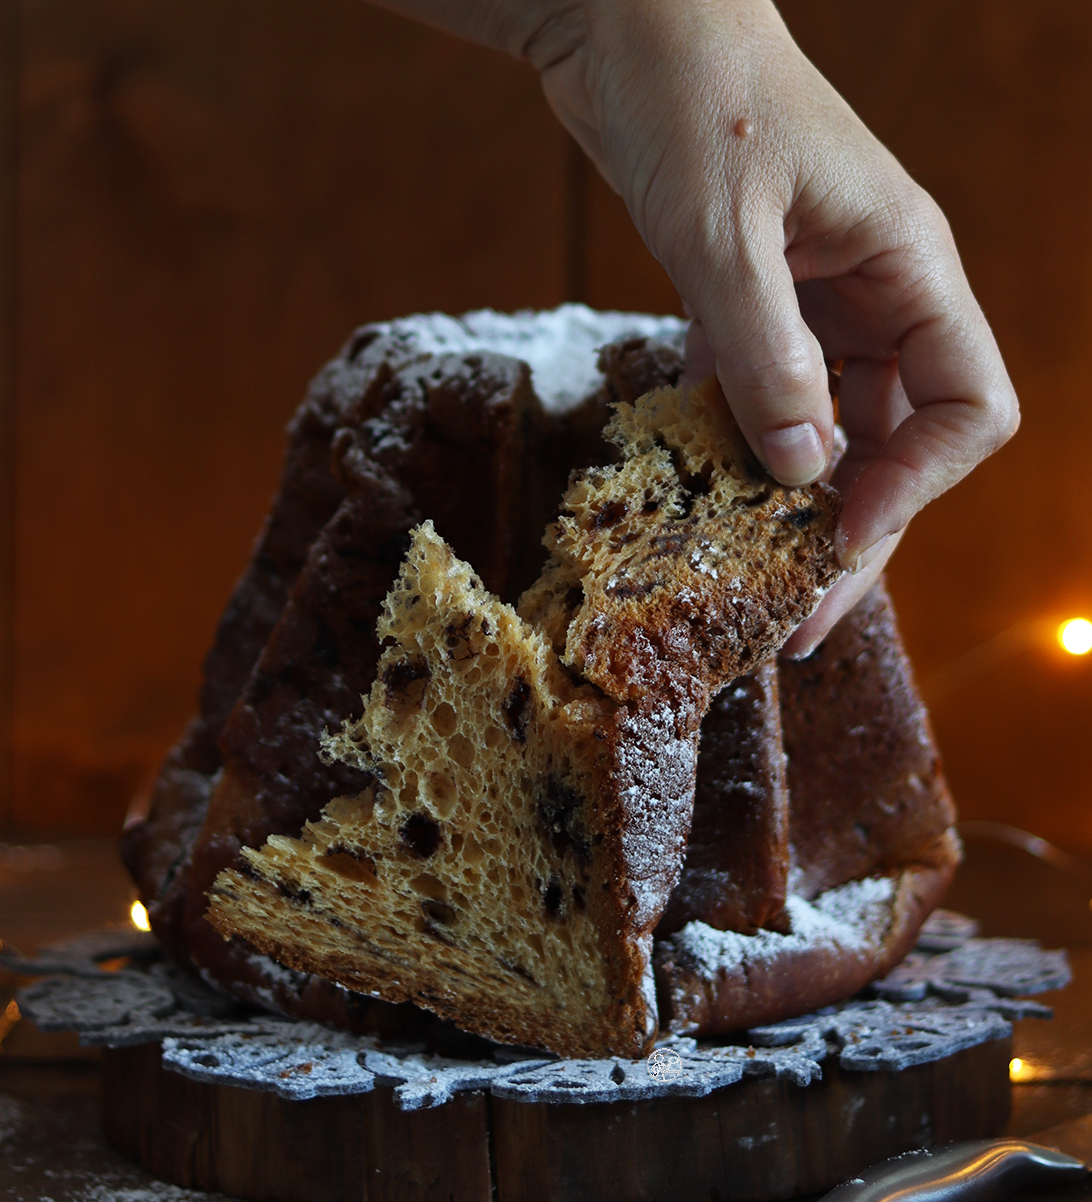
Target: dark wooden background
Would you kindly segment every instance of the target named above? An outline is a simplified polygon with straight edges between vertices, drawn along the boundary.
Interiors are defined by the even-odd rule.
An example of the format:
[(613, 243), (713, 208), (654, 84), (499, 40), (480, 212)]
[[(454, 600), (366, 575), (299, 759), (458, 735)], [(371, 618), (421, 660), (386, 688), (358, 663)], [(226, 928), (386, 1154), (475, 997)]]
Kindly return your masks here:
[[(313, 373), (356, 323), (422, 309), (546, 306), (571, 298), (602, 306), (674, 311), (677, 297), (634, 233), (623, 207), (572, 150), (525, 66), (347, 0), (0, 0), (0, 833), (53, 835), (112, 831), (191, 710), (202, 656), (233, 579), (244, 563), (278, 473), (283, 426)], [(963, 813), (1013, 821), (1076, 851), (1092, 852), (1092, 658), (1065, 658), (1051, 638), (1057, 620), (1092, 609), (1089, 367), (1092, 344), (1092, 9), (1066, 1), (915, 0), (896, 6), (865, 0), (785, 0), (781, 8), (804, 49), (948, 212), (974, 286), (996, 330), (1025, 407), (1019, 439), (919, 519), (892, 567), (894, 591)]]

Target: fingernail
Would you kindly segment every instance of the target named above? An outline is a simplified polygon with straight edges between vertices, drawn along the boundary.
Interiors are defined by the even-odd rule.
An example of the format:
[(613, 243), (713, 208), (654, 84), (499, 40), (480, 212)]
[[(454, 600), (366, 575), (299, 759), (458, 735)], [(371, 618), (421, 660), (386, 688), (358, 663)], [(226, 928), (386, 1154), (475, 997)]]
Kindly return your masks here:
[(839, 561), (847, 571), (856, 574), (868, 567), (883, 551), (896, 536), (894, 533), (883, 536), (856, 554), (851, 561), (847, 561), (845, 550), (838, 552)]
[(798, 661), (808, 658), (817, 648), (822, 641), (819, 637), (810, 640), (801, 647), (795, 647), (789, 652), (782, 651), (782, 657), (794, 661)]
[(822, 474), (826, 465), (826, 454), (817, 429), (810, 423), (802, 423), (764, 433), (759, 440), (761, 449), (771, 474), (781, 483), (793, 487), (812, 482)]

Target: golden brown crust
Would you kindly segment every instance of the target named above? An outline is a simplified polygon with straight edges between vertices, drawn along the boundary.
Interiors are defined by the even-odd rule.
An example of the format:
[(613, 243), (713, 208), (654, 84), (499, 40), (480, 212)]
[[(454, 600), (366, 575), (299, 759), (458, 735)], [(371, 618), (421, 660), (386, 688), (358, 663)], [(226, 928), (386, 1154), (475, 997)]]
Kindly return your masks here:
[[(573, 572), (584, 597), (565, 637), (568, 656), (575, 627), (606, 618), (629, 647), (659, 642), (656, 669), (613, 690), (594, 656), (581, 666), (606, 693), (566, 676), (550, 643), (563, 633), (557, 621), (542, 622), (547, 638), (490, 595), (426, 524), (418, 529), (377, 631), (393, 643), (383, 656), (361, 722), (325, 745), (332, 755), (375, 773), (372, 792), (331, 804), (299, 841), (273, 837), (259, 853), (245, 852), (248, 873), (222, 872), (212, 891), (208, 920), (224, 935), (241, 935), (258, 947), (293, 948), (291, 961), (392, 1001), (413, 1000), (479, 1034), (547, 1046), (565, 1055), (640, 1054), (657, 1029), (648, 973), (651, 933), (677, 877), (690, 817), (699, 724), (711, 697), (728, 679), (740, 657), (711, 650), (731, 641), (725, 625), (747, 611), (746, 651), (758, 659), (774, 652), (800, 605), (807, 613), (835, 573), (830, 538), (836, 509), (823, 489), (791, 495), (728, 456), (740, 440), (724, 439), (717, 395), (685, 395), (676, 388), (619, 408), (611, 430), (624, 455), (620, 467), (573, 478), (553, 537), (554, 561), (545, 574)], [(618, 579), (641, 574), (652, 553), (661, 582), (619, 600)], [(541, 616), (557, 594), (531, 589), (532, 608)], [(782, 521), (774, 515), (809, 504), (807, 521)], [(416, 821), (430, 834), (424, 851), (406, 833)], [(665, 615), (686, 623), (686, 637), (660, 627)], [(337, 880), (342, 858), (368, 872)], [(482, 878), (482, 839), (498, 846)], [(617, 524), (630, 532), (617, 544), (607, 530)], [(516, 939), (510, 930), (518, 914), (526, 927)], [(695, 564), (692, 551), (700, 542), (706, 559)], [(548, 921), (533, 910), (539, 894)]]
[[(947, 832), (923, 853), (923, 860), (866, 881), (841, 886), (816, 899), (820, 908), (827, 898), (830, 912), (842, 921), (821, 926), (809, 915), (802, 931), (781, 935), (768, 932), (750, 940), (693, 926), (657, 945), (656, 968), (662, 1021), (671, 1031), (701, 1037), (733, 1032), (799, 1015), (849, 998), (896, 966), (913, 946), (919, 927), (940, 901), (960, 860), (959, 844), (954, 832)], [(883, 886), (890, 883), (875, 900), (854, 910), (849, 901), (855, 888), (863, 893), (871, 885)]]
[(779, 664), (783, 729), (788, 762), (791, 836), (795, 857), (794, 890), (809, 898), (835, 885), (917, 860), (931, 843), (956, 820), (941, 768), (939, 753), (900, 638), (890, 599), (881, 581), (844, 617), (812, 655), (801, 661), (784, 660)]
[[(605, 348), (599, 363), (607, 381), (601, 394), (574, 411), (564, 432), (532, 418), (491, 470), (482, 473), (464, 439), (465, 404), (482, 394), (447, 389), (451, 366), (439, 367), (428, 416), (407, 397), (405, 380), (430, 390), (423, 371), (395, 372), (381, 339), (367, 338), (330, 367), (296, 422), (284, 485), (255, 560), (228, 610), (207, 666), (201, 721), (172, 754), (161, 775), (151, 822), (128, 836), (128, 861), (153, 912), (156, 930), (180, 960), (194, 950), (205, 971), (248, 1000), (360, 1030), (404, 1026), (409, 1009), (351, 993), (367, 979), (350, 955), (339, 961), (267, 936), (224, 942), (203, 919), (203, 894), (220, 870), (239, 864), (239, 851), (278, 830), (291, 834), (346, 782), (305, 789), (312, 803), (298, 806), (270, 793), (264, 759), (279, 754), (252, 702), (244, 698), (227, 740), (230, 755), (220, 778), (215, 738), (260, 647), (276, 660), (279, 639), (267, 637), (323, 521), (348, 491), (373, 505), (377, 482), (405, 487), (395, 533), (403, 535), (418, 517), (443, 515), (452, 475), (489, 481), (494, 526), (455, 513), (446, 532), (495, 590), (513, 597), (542, 557), (528, 529), (541, 527), (561, 461), (615, 465), (583, 476), (583, 493), (562, 517), (553, 537), (554, 558), (520, 606), (566, 659), (617, 700), (614, 719), (602, 725), (603, 795), (645, 796), (650, 804), (600, 815), (602, 837), (615, 866), (599, 920), (626, 933), (626, 949), (610, 970), (619, 998), (632, 998), (648, 958), (647, 933), (675, 878), (686, 821), (665, 822), (665, 803), (688, 792), (698, 720), (725, 676), (765, 659), (834, 578), (829, 537), (837, 517), (837, 497), (828, 489), (774, 491), (720, 403), (707, 409), (729, 463), (718, 465), (700, 440), (677, 437), (678, 402), (661, 403), (654, 437), (633, 455), (631, 418), (643, 393), (676, 382), (682, 366), (678, 351), (639, 339)], [(781, 666), (795, 767), (793, 812), (797, 891), (809, 899), (838, 884), (883, 871), (899, 881), (900, 908), (876, 963), (891, 964), (951, 869), (951, 846), (936, 837), (954, 817), (887, 601), (846, 622), (808, 662)], [(764, 730), (755, 760), (766, 779), (765, 801), (742, 827), (724, 821), (713, 838), (695, 831), (690, 861), (697, 869), (702, 847), (713, 857), (702, 880), (683, 878), (658, 935), (697, 919), (731, 930), (785, 929), (785, 808), (765, 703), (744, 736)], [(734, 495), (753, 517), (749, 535), (773, 564), (742, 601), (707, 588), (710, 542), (704, 511), (718, 472), (732, 478)], [(790, 960), (782, 994), (797, 980), (852, 991), (861, 959), (827, 947)], [(648, 1045), (641, 1003), (619, 1001), (612, 1023), (620, 1055)], [(656, 493), (656, 513), (641, 513), (643, 532), (613, 503), (633, 493), (635, 480)], [(528, 1019), (490, 1000), (479, 1028), (505, 1039)], [(612, 450), (599, 438), (607, 397), (624, 402)], [(397, 406), (395, 438), (369, 441), (361, 432)], [(719, 790), (709, 771), (714, 714), (706, 721), (702, 771), (710, 801)], [(757, 973), (753, 1002), (778, 1003), (778, 979)], [(865, 711), (878, 733), (866, 747), (845, 740)], [(313, 578), (317, 617), (343, 585)], [(464, 1022), (466, 1009), (433, 989), (436, 1012)], [(377, 648), (360, 676), (347, 682), (351, 701), (371, 684)], [(545, 1018), (535, 1042), (571, 1038)], [(427, 998), (387, 979), (383, 996)], [(726, 1014), (737, 1004), (727, 986), (714, 996)], [(425, 429), (447, 431), (420, 457)], [(298, 973), (271, 966), (254, 948), (262, 947)], [(419, 456), (412, 481), (401, 458), (407, 451)], [(191, 849), (214, 793), (196, 860)], [(631, 447), (619, 465), (617, 442)], [(736, 552), (714, 542), (716, 556)]]
[(749, 933), (778, 922), (785, 901), (789, 860), (789, 805), (782, 738), (777, 665), (771, 663), (729, 685), (716, 698), (702, 722), (693, 818), (682, 873), (656, 930), (658, 939), (674, 933), (694, 919), (718, 929)]

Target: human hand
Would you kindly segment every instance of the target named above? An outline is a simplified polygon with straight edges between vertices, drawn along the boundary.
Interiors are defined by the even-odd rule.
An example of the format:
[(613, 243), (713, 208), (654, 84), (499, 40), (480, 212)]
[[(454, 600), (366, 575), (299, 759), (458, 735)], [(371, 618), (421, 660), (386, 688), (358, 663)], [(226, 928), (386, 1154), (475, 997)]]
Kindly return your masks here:
[(698, 379), (713, 364), (737, 421), (759, 457), (784, 484), (804, 483), (820, 476), (831, 452), (833, 421), (825, 361), (842, 360), (839, 408), (849, 447), (833, 478), (845, 501), (835, 549), (848, 571), (785, 649), (805, 655), (874, 582), (911, 517), (1011, 437), (1018, 423), (1017, 401), (992, 334), (969, 288), (944, 216), (799, 52), (769, 0), (632, 0), (586, 0), (560, 24), (546, 25), (530, 50), (553, 108), (627, 204), (642, 235), (697, 318), (689, 348), (689, 374)]
[(945, 217), (795, 46), (770, 0), (480, 0), (387, 0), (396, 7), (531, 58), (555, 113), (626, 202), (635, 224), (696, 318), (688, 349), (688, 375), (697, 380), (714, 368), (738, 423), (758, 456), (783, 484), (802, 484), (821, 476), (831, 452), (834, 423), (824, 360), (842, 360), (839, 416), (850, 446), (834, 477), (844, 505), (835, 548), (847, 572), (785, 649), (804, 655), (873, 583), (912, 516), (1010, 438), (1019, 423), (1016, 398), (991, 332), (966, 280)]

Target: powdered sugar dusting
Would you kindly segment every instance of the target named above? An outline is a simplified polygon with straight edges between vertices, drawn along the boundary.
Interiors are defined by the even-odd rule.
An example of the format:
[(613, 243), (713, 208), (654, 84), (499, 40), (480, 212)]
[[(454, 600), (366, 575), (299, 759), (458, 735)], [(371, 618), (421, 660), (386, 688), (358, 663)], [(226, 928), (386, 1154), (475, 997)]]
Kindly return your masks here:
[(419, 354), (462, 354), (485, 350), (525, 361), (531, 368), (534, 388), (546, 409), (561, 412), (573, 407), (597, 390), (603, 381), (597, 367), (597, 350), (605, 344), (632, 337), (646, 337), (682, 349), (687, 324), (677, 317), (617, 312), (598, 312), (579, 304), (564, 304), (552, 310), (505, 314), (490, 310), (477, 310), (455, 317), (440, 313), (419, 314), (366, 327), (404, 347), (407, 358)]
[(123, 1188), (103, 1184), (92, 1186), (80, 1195), (80, 1202), (208, 1202), (224, 1196), (189, 1190), (165, 1182), (153, 1182), (146, 1186)]
[(636, 903), (629, 919), (638, 931), (656, 920), (679, 876), (691, 818), (698, 743), (696, 723), (689, 734), (678, 735), (678, 717), (668, 705), (662, 704), (645, 713), (623, 712), (618, 717), (620, 736), (616, 748), (615, 785), (625, 805), (627, 834), (625, 845), (627, 885)]
[[(883, 939), (890, 924), (890, 903), (894, 900), (896, 886), (892, 876), (878, 876), (851, 882), (827, 891), (810, 903), (801, 898), (790, 898), (788, 902), (794, 934), (812, 930), (819, 936), (830, 936), (841, 941), (848, 937), (856, 940), (860, 947), (874, 946)], [(821, 921), (813, 928), (806, 927), (815, 915), (821, 915)]]
[(698, 921), (691, 922), (672, 940), (699, 972), (712, 976), (719, 972), (731, 971), (745, 964), (764, 961), (771, 962), (786, 954), (801, 952), (820, 946), (833, 946), (846, 951), (866, 954), (880, 946), (891, 920), (891, 905), (896, 886), (890, 877), (874, 877), (830, 889), (812, 903), (799, 896), (790, 896), (785, 903), (791, 922), (791, 932), (787, 934), (764, 930), (752, 935), (716, 930)]
[[(33, 985), (20, 992), (20, 1003), (39, 1026), (50, 1027), (59, 1013), (73, 1019), (85, 1042), (117, 1047), (162, 1040), (165, 1066), (200, 1081), (273, 1091), (282, 1097), (301, 1100), (320, 1093), (362, 1094), (379, 1085), (395, 1086), (394, 1103), (404, 1110), (441, 1105), (459, 1091), (488, 1089), (494, 1096), (529, 1102), (587, 1103), (669, 1096), (702, 1096), (751, 1076), (778, 1075), (805, 1086), (821, 1077), (820, 1062), (835, 1053), (843, 1070), (898, 1071), (1010, 1033), (1009, 1020), (1051, 1016), (1048, 1007), (1011, 994), (1058, 989), (1069, 977), (1064, 952), (1044, 951), (1034, 941), (974, 939), (972, 923), (948, 915), (943, 928), (947, 950), (932, 955), (921, 945), (898, 971), (876, 985), (882, 1000), (856, 1000), (748, 1030), (749, 1046), (701, 1042), (676, 1034), (659, 1041), (679, 1054), (685, 1070), (676, 1080), (653, 1079), (645, 1061), (612, 1058), (547, 1060), (530, 1049), (475, 1044), (468, 1056), (445, 1057), (424, 1051), (420, 1045), (331, 1031), (316, 1024), (257, 1015), (210, 1018), (208, 1004), (187, 1012), (188, 992), (171, 1015), (140, 1014), (134, 1021), (107, 1032), (98, 1027), (99, 1007), (80, 1017), (89, 981), (77, 975), (57, 979), (44, 999)], [(842, 887), (826, 907), (812, 906), (833, 926), (885, 903), (882, 879)], [(28, 1143), (9, 1136), (36, 1131), (34, 1115), (0, 1096), (0, 1140), (8, 1131), (7, 1157)], [(126, 981), (142, 970), (128, 969), (110, 976)], [(109, 1195), (144, 1202), (143, 1193)], [(638, 941), (642, 955), (648, 956), (648, 936)], [(975, 984), (959, 986), (971, 969)], [(936, 938), (936, 931), (926, 931), (925, 944)], [(185, 1198), (170, 1192), (150, 1197)], [(648, 975), (641, 983), (652, 997)]]
[(22, 1125), (22, 1109), (17, 1099), (0, 1094), (0, 1146), (17, 1135)]
[(646, 1035), (651, 1038), (656, 1032), (658, 1025), (658, 1017), (656, 989), (652, 960), (653, 939), (650, 933), (639, 938), (637, 942), (644, 959), (645, 965), (641, 983), (641, 990), (645, 1003)]

